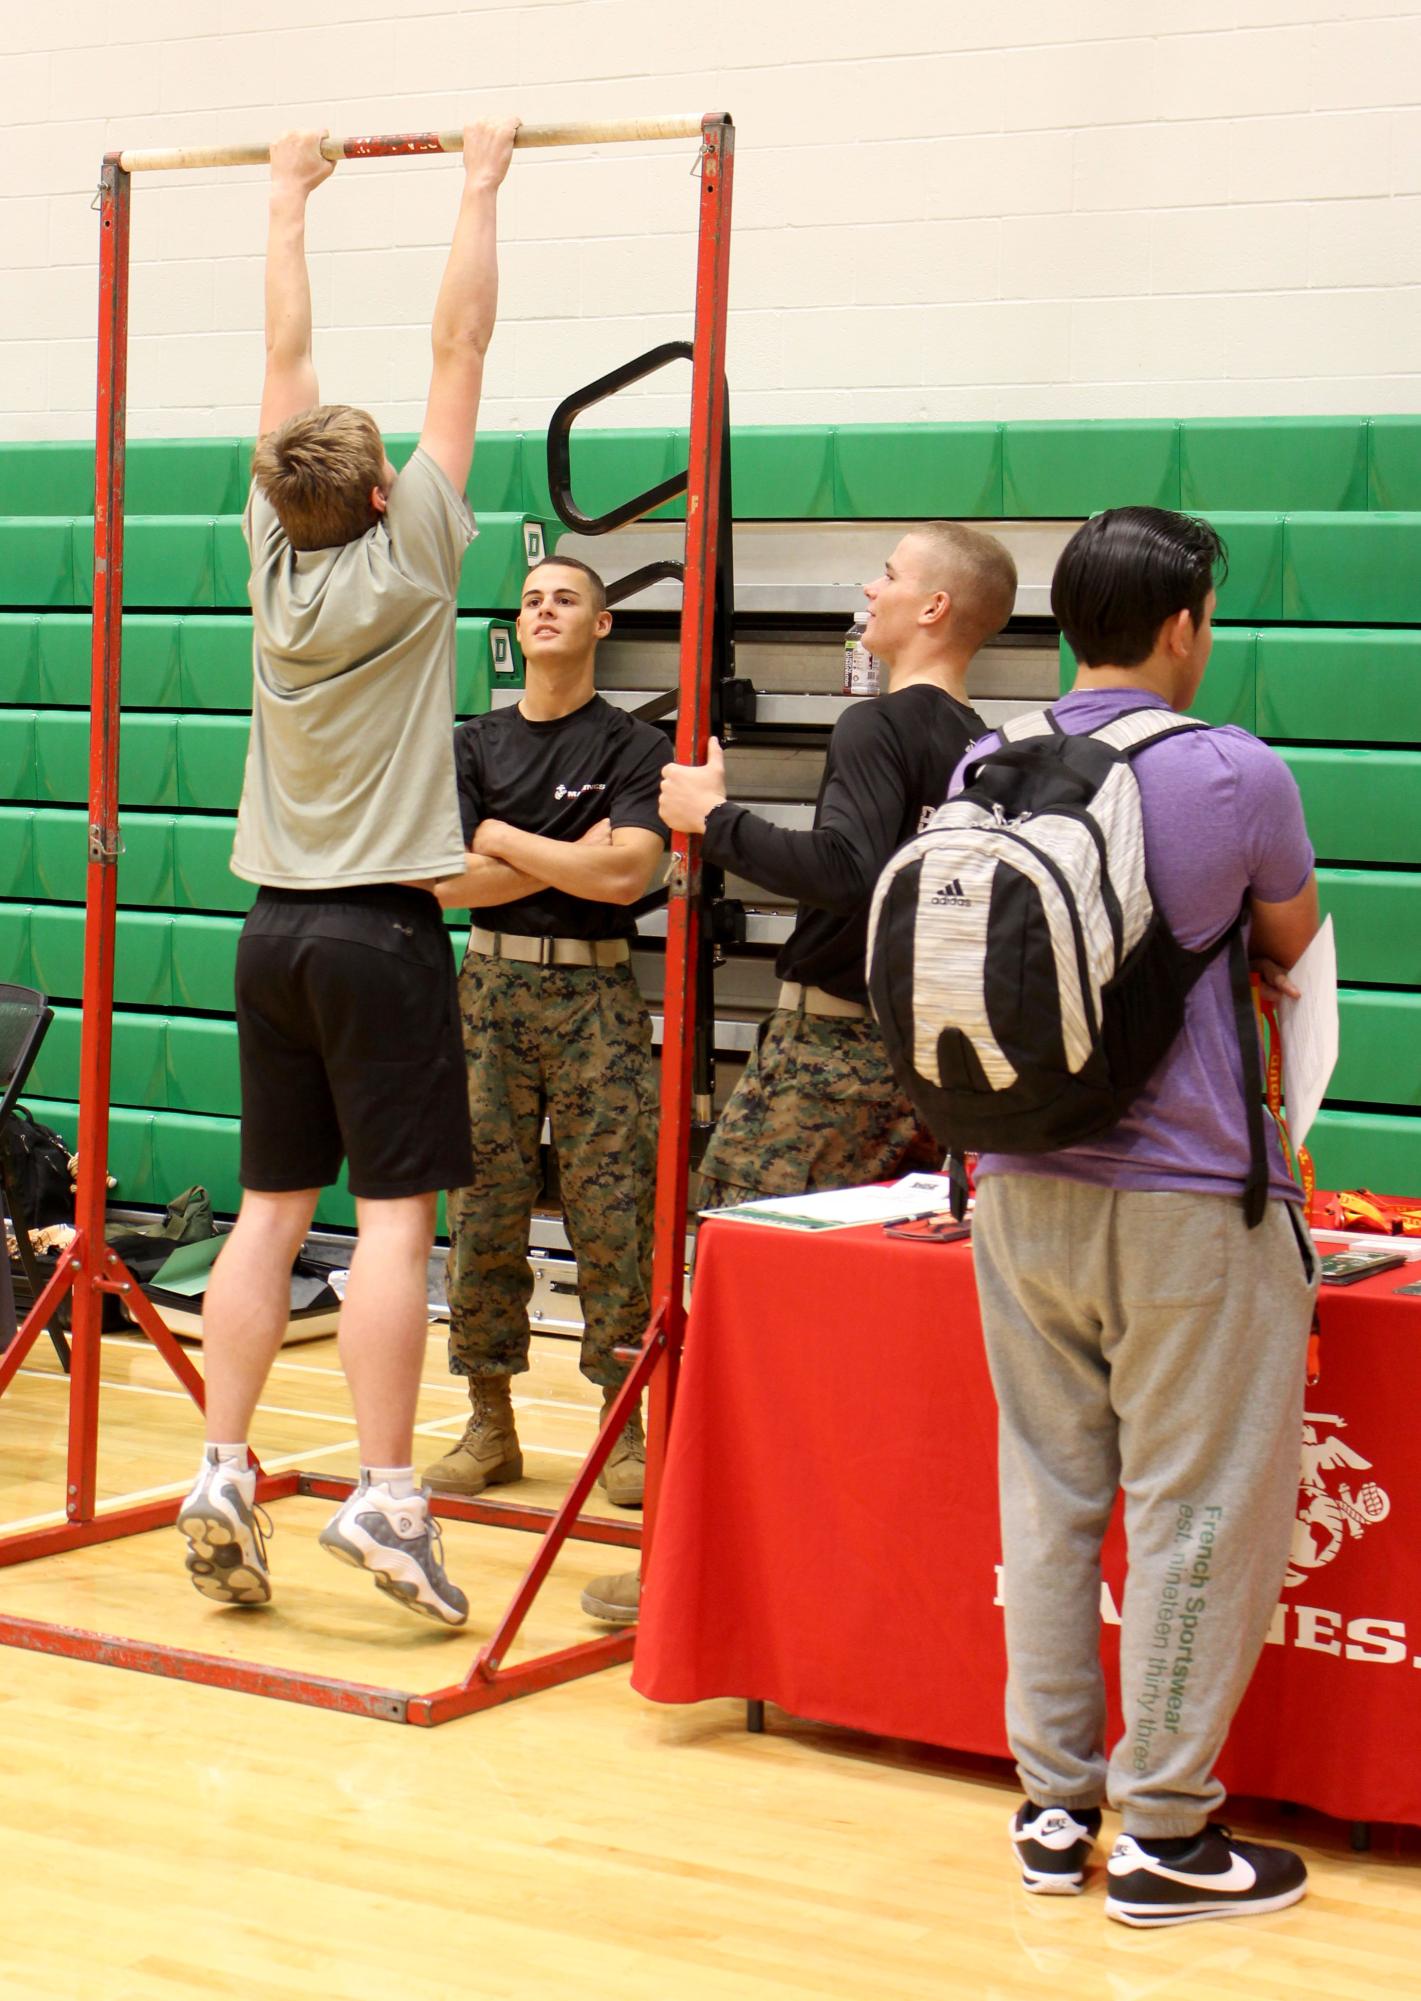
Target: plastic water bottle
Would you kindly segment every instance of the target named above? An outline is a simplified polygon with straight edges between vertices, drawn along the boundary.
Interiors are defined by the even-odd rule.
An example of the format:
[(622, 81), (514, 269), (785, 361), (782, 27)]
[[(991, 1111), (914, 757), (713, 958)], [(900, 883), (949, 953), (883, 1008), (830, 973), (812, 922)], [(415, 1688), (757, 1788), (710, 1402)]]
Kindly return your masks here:
[(862, 612), (856, 615), (844, 639), (844, 666), (842, 691), (845, 696), (871, 696), (879, 693), (880, 681), (879, 662), (865, 644), (866, 613)]

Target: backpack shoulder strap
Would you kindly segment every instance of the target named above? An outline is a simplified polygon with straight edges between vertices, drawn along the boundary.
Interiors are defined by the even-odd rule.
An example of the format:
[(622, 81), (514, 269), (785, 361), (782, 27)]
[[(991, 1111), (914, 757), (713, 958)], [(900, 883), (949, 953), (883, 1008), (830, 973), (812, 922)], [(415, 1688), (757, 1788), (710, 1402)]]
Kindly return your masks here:
[(1030, 738), (1060, 733), (1049, 708), (1034, 711), (1011, 719), (999, 726), (996, 731), (999, 741), (1003, 743), (1023, 741)]
[[(1042, 709), (1012, 718), (986, 733), (987, 737), (995, 736), (998, 747), (1033, 738), (1061, 734), (1048, 709)], [(981, 752), (984, 737), (976, 740), (970, 747), (962, 768), (963, 787), (971, 783), (980, 767), (993, 752)]]
[(1093, 739), (1102, 743), (1130, 758), (1147, 745), (1170, 735), (1205, 730), (1211, 726), (1197, 719), (1181, 716), (1171, 711), (1150, 706), (1127, 711), (1111, 722), (1087, 733)]

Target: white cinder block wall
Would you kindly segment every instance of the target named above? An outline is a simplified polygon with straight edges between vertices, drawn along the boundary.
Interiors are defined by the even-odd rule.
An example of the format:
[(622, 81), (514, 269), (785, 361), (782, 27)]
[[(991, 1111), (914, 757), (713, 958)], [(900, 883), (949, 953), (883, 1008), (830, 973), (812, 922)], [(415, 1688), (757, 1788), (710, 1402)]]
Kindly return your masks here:
[[(59, 439), (93, 433), (96, 234), (90, 199), (105, 148), (267, 137), (295, 122), (359, 133), (450, 126), (484, 109), (516, 108), (526, 119), (728, 108), (738, 125), (730, 371), (739, 422), (1392, 410), (1417, 408), (1421, 347), (1421, 10), (1376, 0), (890, 0), (522, 0), (43, 0), (0, 0), (0, 436)], [(485, 393), (490, 427), (533, 426), (569, 388), (689, 325), (695, 215), (691, 143), (520, 156), (503, 202), (503, 310)], [(135, 187), (130, 420), (133, 435), (250, 433), (259, 391), (264, 169), (143, 178)], [(390, 429), (417, 427), (426, 382), (427, 325), (457, 189), (452, 162), (346, 163), (313, 200), (310, 237), (323, 393), (367, 404)], [(601, 420), (668, 423), (685, 417), (684, 386), (666, 376)]]

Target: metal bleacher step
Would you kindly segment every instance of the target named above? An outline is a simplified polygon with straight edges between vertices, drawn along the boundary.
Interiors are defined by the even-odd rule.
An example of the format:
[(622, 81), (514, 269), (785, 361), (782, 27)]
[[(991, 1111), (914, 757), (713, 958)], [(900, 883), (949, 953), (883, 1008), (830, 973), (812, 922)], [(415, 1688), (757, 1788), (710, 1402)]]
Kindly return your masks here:
[[(852, 612), (863, 580), (879, 576), (885, 559), (902, 536), (920, 523), (883, 521), (737, 522), (732, 533), (737, 617), (764, 612), (810, 614)], [(1056, 560), (1078, 521), (993, 521), (990, 532), (1006, 545), (1016, 562), (1019, 576), (1017, 616), (1049, 616), (1050, 577)], [(617, 574), (625, 574), (648, 562), (678, 559), (685, 541), (682, 524), (643, 522), (619, 531), (616, 540)], [(598, 538), (569, 533), (558, 540), (558, 550), (600, 568), (607, 560)], [(665, 582), (637, 595), (638, 610), (679, 609), (680, 586)]]
[[(785, 909), (747, 909), (745, 913), (745, 944), (755, 946), (780, 946), (790, 934), (794, 920), (792, 911)], [(667, 931), (667, 911), (662, 908), (645, 913), (637, 919), (637, 933), (640, 940), (665, 938)]]
[[(774, 694), (757, 691), (756, 722), (761, 726), (821, 728), (827, 733), (858, 697), (807, 693)], [(1041, 706), (1040, 701), (1024, 699), (1003, 701), (979, 700), (974, 705), (989, 729)], [(602, 688), (598, 690), (609, 703), (622, 709), (635, 710), (663, 691), (646, 688)], [(492, 707), (505, 708), (517, 702), (521, 691), (512, 687), (493, 690)], [(675, 708), (663, 711), (660, 720), (675, 714)]]

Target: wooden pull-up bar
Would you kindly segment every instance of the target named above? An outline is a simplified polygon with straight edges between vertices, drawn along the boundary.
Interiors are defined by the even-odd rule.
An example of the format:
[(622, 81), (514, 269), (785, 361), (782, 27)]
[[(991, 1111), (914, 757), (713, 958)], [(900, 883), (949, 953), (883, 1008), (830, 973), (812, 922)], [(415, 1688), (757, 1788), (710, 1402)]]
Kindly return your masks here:
[[(678, 115), (611, 121), (582, 121), (520, 125), (514, 143), (516, 148), (541, 148), (693, 138), (702, 135), (704, 121), (700, 115)], [(119, 166), (128, 173), (193, 168), (256, 165), (269, 161), (270, 142), (244, 144), (121, 151), (116, 158)], [(330, 161), (463, 151), (463, 131), (454, 130), (365, 137), (325, 138), (320, 149)]]

